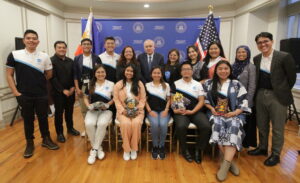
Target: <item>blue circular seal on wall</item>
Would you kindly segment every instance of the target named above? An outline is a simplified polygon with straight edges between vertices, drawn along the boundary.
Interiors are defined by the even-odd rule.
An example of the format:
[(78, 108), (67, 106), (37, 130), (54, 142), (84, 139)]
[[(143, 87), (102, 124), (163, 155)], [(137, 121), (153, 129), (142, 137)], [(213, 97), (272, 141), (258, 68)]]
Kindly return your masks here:
[(122, 38), (118, 36), (113, 37), (115, 38), (115, 43), (116, 47), (118, 47), (122, 46), (123, 42)]
[(186, 32), (187, 28), (187, 24), (185, 22), (179, 21), (181, 22), (177, 22), (175, 26), (176, 32), (181, 33), (182, 33)]
[(155, 37), (154, 41), (156, 49), (157, 48), (161, 48), (165, 45), (165, 41), (163, 37), (157, 36), (159, 37)]
[(144, 29), (144, 26), (142, 22), (135, 22), (133, 25), (133, 31), (136, 33), (142, 33)]

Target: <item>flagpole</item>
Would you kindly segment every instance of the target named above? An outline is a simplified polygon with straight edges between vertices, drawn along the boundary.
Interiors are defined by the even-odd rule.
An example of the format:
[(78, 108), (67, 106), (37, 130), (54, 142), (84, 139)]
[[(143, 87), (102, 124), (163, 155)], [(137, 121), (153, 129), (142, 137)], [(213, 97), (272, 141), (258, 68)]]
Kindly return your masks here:
[(212, 5), (210, 5), (208, 6), (209, 14), (212, 14), (213, 13), (213, 9), (214, 9)]

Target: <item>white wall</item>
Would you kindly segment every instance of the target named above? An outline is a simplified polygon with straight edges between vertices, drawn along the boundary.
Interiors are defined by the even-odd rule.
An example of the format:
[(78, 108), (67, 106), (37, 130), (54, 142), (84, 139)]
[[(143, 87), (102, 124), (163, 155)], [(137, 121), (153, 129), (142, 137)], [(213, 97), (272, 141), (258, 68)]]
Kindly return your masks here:
[(6, 68), (5, 65), (7, 57), (10, 52), (15, 49), (15, 37), (23, 37), (23, 32), (27, 29), (33, 29), (37, 31), (39, 35), (40, 43), (37, 50), (43, 51), (52, 55), (53, 53), (53, 43), (58, 39), (62, 40), (66, 40), (65, 31), (65, 20), (57, 14), (50, 14), (42, 9), (30, 7), (28, 5), (17, 2), (6, 1), (0, 0), (0, 19), (1, 25), (0, 33), (1, 37), (0, 52), (0, 59), (1, 63), (0, 72), (0, 128), (7, 122), (9, 121), (15, 109), (17, 104), (13, 95), (8, 87), (6, 80), (5, 72)]

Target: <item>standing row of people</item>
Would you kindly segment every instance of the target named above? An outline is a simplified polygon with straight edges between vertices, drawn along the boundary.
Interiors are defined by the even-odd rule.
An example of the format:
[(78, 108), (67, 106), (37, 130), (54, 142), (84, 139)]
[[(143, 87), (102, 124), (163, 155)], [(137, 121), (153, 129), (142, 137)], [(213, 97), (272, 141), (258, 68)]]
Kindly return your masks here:
[[(262, 53), (254, 58), (254, 66), (250, 61), (251, 56), (248, 46), (239, 46), (236, 51), (236, 59), (232, 67), (225, 57), (222, 46), (218, 43), (210, 43), (206, 57), (201, 61), (197, 47), (191, 45), (187, 49), (187, 61), (179, 64), (179, 53), (177, 49), (170, 50), (167, 62), (165, 66), (163, 56), (155, 52), (154, 42), (150, 39), (144, 42), (145, 53), (141, 54), (136, 58), (134, 50), (131, 46), (126, 46), (120, 56), (114, 52), (115, 42), (114, 37), (106, 37), (104, 46), (106, 51), (98, 56), (92, 53), (92, 40), (84, 39), (80, 42), (84, 53), (74, 58), (74, 62), (66, 56), (67, 43), (58, 40), (54, 45), (56, 53), (50, 60), (47, 54), (35, 51), (38, 44), (38, 34), (32, 30), (27, 30), (24, 34), (25, 49), (11, 52), (7, 60), (7, 77), (8, 83), (21, 107), (27, 144), (24, 154), (26, 158), (32, 156), (34, 148), (33, 139), (33, 129), (34, 111), (37, 115), (43, 140), (42, 145), (50, 149), (58, 149), (57, 145), (51, 140), (48, 128), (47, 114), (46, 79), (50, 79), (54, 89), (53, 93), (55, 104), (55, 124), (58, 142), (65, 142), (62, 125), (64, 110), (68, 131), (72, 135), (79, 135), (78, 131), (73, 128), (73, 107), (76, 93), (79, 98), (82, 114), (85, 120), (86, 132), (91, 142), (92, 147), (88, 160), (88, 164), (93, 164), (97, 157), (102, 160), (105, 155), (101, 146), (107, 126), (115, 117), (119, 121), (123, 140), (124, 160), (136, 159), (141, 132), (141, 128), (145, 115), (150, 120), (153, 143), (152, 159), (165, 159), (164, 141), (166, 137), (168, 120), (172, 114), (175, 123), (177, 136), (181, 146), (183, 158), (192, 163), (193, 158), (186, 145), (186, 134), (190, 123), (197, 125), (198, 137), (194, 154), (194, 158), (197, 163), (201, 162), (200, 152), (205, 149), (207, 143), (218, 144), (220, 150), (223, 154), (223, 160), (217, 175), (218, 180), (225, 180), (228, 170), (235, 175), (239, 175), (239, 169), (232, 160), (236, 151), (240, 151), (243, 145), (247, 147), (256, 147), (256, 118), (259, 131), (259, 147), (249, 152), (249, 155), (268, 155), (268, 145), (269, 121), (272, 121), (273, 138), (272, 143), (272, 155), (263, 163), (268, 166), (276, 165), (280, 160), (279, 156), (283, 145), (283, 135), (286, 109), (293, 101), (291, 90), (296, 78), (295, 63), (289, 54), (277, 51), (272, 48), (273, 40), (272, 34), (265, 32), (258, 34), (255, 39), (257, 46)], [(176, 109), (170, 110), (171, 101), (171, 94), (176, 92), (181, 94), (191, 102), (183, 109)], [(127, 100), (138, 101), (134, 106), (136, 111), (133, 116), (129, 114)], [(13, 77), (16, 72), (17, 86)], [(97, 102), (101, 102), (100, 107), (95, 107)]]

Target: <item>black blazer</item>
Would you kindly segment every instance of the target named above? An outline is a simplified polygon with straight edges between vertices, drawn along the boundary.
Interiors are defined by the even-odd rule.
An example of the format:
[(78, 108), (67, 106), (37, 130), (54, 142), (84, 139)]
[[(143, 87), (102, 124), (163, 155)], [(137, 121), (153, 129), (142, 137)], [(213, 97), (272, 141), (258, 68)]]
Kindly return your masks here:
[[(78, 82), (82, 84), (81, 81), (82, 75), (83, 59), (83, 54), (79, 55), (74, 58), (74, 66), (73, 64), (74, 70), (74, 80), (78, 80)], [(101, 64), (102, 63), (100, 57), (96, 55), (92, 54), (92, 60), (93, 70), (97, 64)]]
[[(291, 90), (295, 83), (296, 79), (296, 67), (295, 62), (292, 56), (288, 53), (274, 50), (273, 55), (273, 57), (271, 63), (271, 82), (274, 93), (280, 103), (287, 106), (292, 104), (293, 102), (293, 98)], [(254, 57), (254, 63), (256, 67), (256, 85), (258, 86), (260, 66), (261, 61), (262, 57), (262, 54), (260, 54)]]
[(151, 81), (152, 80), (151, 77), (150, 72), (152, 67), (159, 66), (161, 66), (163, 69), (164, 63), (164, 58), (161, 54), (157, 53), (155, 53), (154, 52), (152, 61), (151, 66), (151, 68), (148, 67), (148, 61), (147, 54), (145, 53), (143, 53), (139, 55), (137, 59), (140, 64), (141, 70), (141, 79), (143, 83), (147, 83)]

